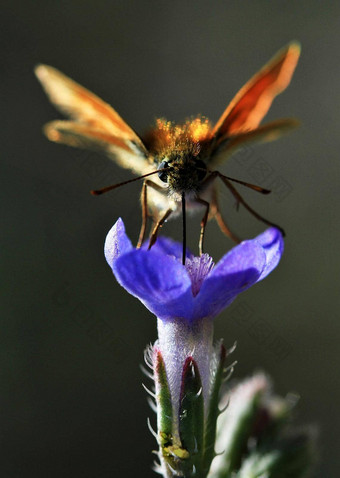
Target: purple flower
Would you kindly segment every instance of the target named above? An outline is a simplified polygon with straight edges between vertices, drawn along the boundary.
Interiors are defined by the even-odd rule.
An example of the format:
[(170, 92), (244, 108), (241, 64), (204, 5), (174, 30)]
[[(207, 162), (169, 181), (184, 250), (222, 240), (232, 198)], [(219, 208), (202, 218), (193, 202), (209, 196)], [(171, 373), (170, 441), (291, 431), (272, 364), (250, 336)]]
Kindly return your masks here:
[(106, 259), (119, 283), (130, 293), (139, 298), (144, 305), (162, 321), (180, 317), (188, 322), (207, 317), (213, 318), (232, 302), (238, 294), (264, 278), (277, 266), (283, 251), (283, 238), (278, 229), (272, 227), (252, 240), (247, 240), (236, 246), (230, 251), (215, 265), (210, 257), (205, 253), (200, 257), (195, 257), (188, 253), (185, 266), (181, 264), (182, 245), (167, 238), (160, 237), (150, 251), (145, 248), (135, 249), (126, 234), (123, 222), (120, 218), (108, 233), (105, 244), (105, 253)]
[(234, 300), (237, 295), (268, 275), (278, 265), (283, 249), (282, 233), (272, 227), (253, 240), (245, 241), (235, 247), (215, 265), (207, 253), (197, 258), (188, 252), (184, 266), (182, 262), (182, 245), (164, 237), (160, 237), (150, 251), (146, 246), (135, 250), (126, 234), (123, 222), (120, 218), (107, 235), (105, 246), (105, 256), (117, 280), (128, 292), (137, 297), (153, 313), (157, 316), (158, 340), (147, 352), (147, 362), (152, 369), (155, 382), (155, 396), (158, 418), (158, 432), (157, 439), (159, 446), (160, 469), (164, 476), (193, 476), (194, 470), (200, 470), (199, 476), (206, 476), (214, 455), (216, 421), (219, 414), (218, 403), (218, 393), (221, 385), (225, 358), (225, 348), (220, 344), (213, 346), (213, 318)]

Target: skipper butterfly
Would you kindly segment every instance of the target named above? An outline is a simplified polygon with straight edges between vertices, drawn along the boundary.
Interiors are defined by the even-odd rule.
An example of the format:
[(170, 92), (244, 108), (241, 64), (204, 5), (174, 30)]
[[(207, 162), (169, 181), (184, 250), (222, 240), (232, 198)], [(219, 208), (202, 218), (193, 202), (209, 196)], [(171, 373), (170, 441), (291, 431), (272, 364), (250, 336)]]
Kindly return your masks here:
[(143, 179), (141, 198), (142, 210), (142, 224), (138, 244), (139, 248), (145, 239), (148, 217), (154, 221), (150, 231), (149, 248), (155, 243), (160, 228), (168, 218), (183, 214), (183, 248), (185, 252), (185, 211), (200, 210), (202, 214), (199, 250), (202, 254), (205, 229), (208, 218), (214, 218), (224, 233), (236, 241), (240, 240), (230, 229), (220, 212), (217, 195), (216, 179), (220, 178), (239, 203), (258, 219), (269, 225), (274, 225), (251, 208), (236, 189), (233, 183), (237, 183), (264, 194), (271, 192), (255, 185), (223, 175), (214, 168), (229, 157), (232, 153), (246, 143), (253, 141), (260, 142), (275, 140), (282, 134), (297, 126), (296, 119), (281, 119), (260, 126), (261, 121), (267, 113), (275, 97), (289, 85), (300, 55), (300, 46), (296, 41), (281, 50), (256, 74), (238, 92), (215, 125), (200, 116), (178, 125), (158, 118), (155, 127), (141, 138), (119, 115), (110, 105), (51, 66), (37, 65), (35, 72), (52, 103), (71, 119), (53, 121), (45, 125), (44, 132), (51, 141), (78, 147), (100, 150), (122, 167), (130, 169), (139, 176), (130, 180), (91, 192), (98, 195), (138, 179)]

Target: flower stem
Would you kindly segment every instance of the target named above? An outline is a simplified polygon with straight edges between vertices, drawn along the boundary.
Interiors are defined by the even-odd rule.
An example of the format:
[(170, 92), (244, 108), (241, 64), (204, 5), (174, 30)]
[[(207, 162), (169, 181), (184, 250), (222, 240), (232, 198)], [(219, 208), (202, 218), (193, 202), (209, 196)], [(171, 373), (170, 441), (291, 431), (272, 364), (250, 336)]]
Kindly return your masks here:
[(191, 322), (185, 321), (177, 318), (165, 321), (158, 319), (158, 347), (162, 354), (164, 360), (173, 406), (173, 432), (178, 433), (178, 417), (182, 370), (186, 359), (189, 355), (194, 359), (200, 372), (202, 384), (202, 391), (205, 404), (208, 403), (209, 390), (210, 384), (210, 370), (213, 351), (213, 321), (209, 318), (205, 318)]

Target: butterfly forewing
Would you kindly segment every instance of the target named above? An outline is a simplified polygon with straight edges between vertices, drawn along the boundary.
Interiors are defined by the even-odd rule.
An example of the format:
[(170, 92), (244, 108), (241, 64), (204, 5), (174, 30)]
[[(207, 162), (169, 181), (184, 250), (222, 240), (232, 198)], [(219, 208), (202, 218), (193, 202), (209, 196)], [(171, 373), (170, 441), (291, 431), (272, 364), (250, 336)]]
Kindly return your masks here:
[(46, 65), (38, 65), (34, 71), (42, 84), (52, 103), (63, 113), (76, 121), (55, 121), (47, 124), (44, 129), (48, 138), (53, 141), (79, 147), (84, 147), (103, 151), (124, 167), (131, 169), (141, 175), (149, 165), (146, 148), (139, 137), (126, 123), (113, 108), (89, 91), (54, 68)]
[(229, 136), (256, 129), (268, 111), (275, 97), (285, 89), (289, 84), (297, 64), (300, 53), (300, 45), (296, 42), (292, 42), (288, 46), (277, 53), (271, 61), (267, 64), (254, 76), (250, 79), (236, 95), (227, 108), (213, 129), (212, 133), (219, 142)]
[(113, 108), (89, 91), (54, 68), (46, 65), (37, 65), (35, 72), (52, 102), (61, 112), (68, 115), (78, 121), (94, 127), (105, 130), (109, 133), (123, 137), (127, 139), (135, 139), (136, 135), (131, 128), (127, 125)]

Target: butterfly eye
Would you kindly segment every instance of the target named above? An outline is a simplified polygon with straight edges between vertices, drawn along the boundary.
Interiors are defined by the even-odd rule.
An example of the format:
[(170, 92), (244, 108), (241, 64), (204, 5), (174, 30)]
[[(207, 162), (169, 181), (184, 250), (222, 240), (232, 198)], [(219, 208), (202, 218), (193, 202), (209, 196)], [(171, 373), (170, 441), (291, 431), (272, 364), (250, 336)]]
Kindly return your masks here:
[(205, 163), (201, 160), (199, 160), (196, 162), (197, 174), (198, 180), (200, 181), (204, 179), (206, 175), (207, 171), (207, 167)]
[(158, 170), (162, 170), (158, 172), (158, 176), (161, 181), (166, 183), (167, 182), (168, 174), (168, 170), (167, 172), (168, 167), (168, 163), (167, 161), (163, 161), (159, 164), (158, 169)]

